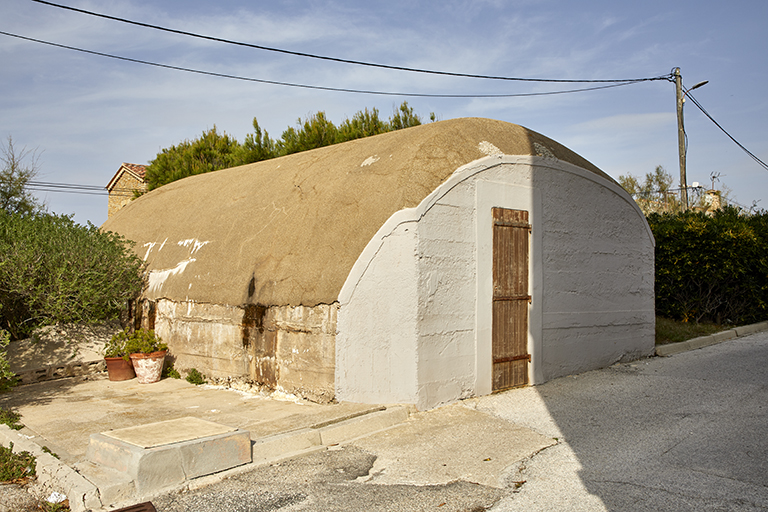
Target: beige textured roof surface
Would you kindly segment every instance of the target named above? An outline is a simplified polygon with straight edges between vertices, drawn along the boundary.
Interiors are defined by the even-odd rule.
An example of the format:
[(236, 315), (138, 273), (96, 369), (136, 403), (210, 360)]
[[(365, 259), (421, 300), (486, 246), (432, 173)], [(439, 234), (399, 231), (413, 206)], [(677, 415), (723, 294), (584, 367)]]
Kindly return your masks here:
[(464, 118), (429, 124), (225, 170), (194, 176), (165, 185), (131, 202), (103, 225), (103, 229), (117, 232), (136, 242), (136, 253), (145, 258), (152, 272), (147, 297), (236, 305), (254, 303), (269, 305), (334, 303), (355, 261), (381, 225), (396, 211), (415, 206), (462, 165), (486, 156), (480, 145), (489, 143), (508, 155), (550, 155), (606, 177), (599, 169), (563, 146), (539, 134), (510, 123), (478, 118)]

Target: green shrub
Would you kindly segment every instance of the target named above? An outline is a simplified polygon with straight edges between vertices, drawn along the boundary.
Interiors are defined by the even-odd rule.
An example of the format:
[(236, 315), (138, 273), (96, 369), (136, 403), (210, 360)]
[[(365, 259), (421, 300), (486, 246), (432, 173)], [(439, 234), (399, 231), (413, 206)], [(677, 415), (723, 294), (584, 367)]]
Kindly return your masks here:
[(68, 504), (68, 499), (60, 503), (55, 503), (49, 502), (44, 500), (39, 506), (43, 512), (69, 512), (71, 509)]
[(709, 323), (682, 322), (660, 317), (656, 317), (655, 333), (656, 335), (656, 344), (658, 345), (681, 342), (698, 337), (714, 334), (727, 329), (727, 327), (721, 325)]
[(38, 326), (57, 323), (94, 323), (118, 318), (128, 301), (137, 297), (143, 285), (143, 263), (131, 251), (127, 241), (115, 233), (101, 231), (90, 223), (86, 226), (76, 224), (70, 216), (39, 213), (26, 215), (12, 214), (0, 210), (0, 327), (9, 330), (13, 339), (26, 337)]
[(127, 349), (127, 343), (130, 338), (130, 334), (124, 330), (122, 330), (114, 334), (108, 342), (106, 342), (104, 349), (104, 356), (108, 358), (113, 358), (120, 357), (127, 361), (130, 360), (129, 355), (130, 354)]
[(694, 211), (671, 214), (652, 214), (647, 218), (656, 239), (656, 312), (658, 316), (689, 322), (711, 322), (719, 324), (743, 324), (766, 319), (768, 315), (768, 214), (764, 212), (748, 215), (733, 207), (727, 207), (710, 216)]
[(204, 384), (207, 382), (204, 376), (197, 370), (198, 369), (193, 368), (188, 371), (188, 373), (185, 379), (189, 382), (195, 385), (199, 385)]
[[(6, 348), (10, 341), (10, 333), (0, 328), (0, 392), (4, 392), (7, 391), (15, 385), (17, 380), (13, 371), (11, 370), (9, 361), (7, 359), (7, 354), (4, 349)], [(0, 413), (3, 411), (0, 408)]]
[[(161, 338), (155, 334), (154, 330), (139, 329), (128, 335), (123, 335), (125, 338), (124, 350), (129, 354), (139, 353), (148, 354), (159, 351), (167, 350), (167, 345), (163, 343)], [(121, 335), (119, 332), (116, 336)]]
[(29, 452), (23, 451), (17, 454), (13, 453), (13, 443), (8, 443), (11, 445), (7, 448), (0, 445), (0, 482), (11, 482), (35, 476), (36, 464), (36, 459)]

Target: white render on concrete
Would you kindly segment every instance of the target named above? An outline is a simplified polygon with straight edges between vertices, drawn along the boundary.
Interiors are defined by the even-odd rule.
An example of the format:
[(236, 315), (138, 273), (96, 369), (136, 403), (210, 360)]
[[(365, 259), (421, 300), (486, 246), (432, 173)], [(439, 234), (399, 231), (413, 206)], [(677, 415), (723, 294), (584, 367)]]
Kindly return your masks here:
[(654, 348), (654, 239), (642, 213), (626, 192), (613, 182), (594, 173), (550, 157), (493, 155), (463, 166), (415, 208), (398, 211), (381, 228), (358, 259), (341, 291), (336, 342), (336, 399), (372, 403), (413, 403), (421, 410), (464, 397), (488, 394), (491, 390), (492, 207), (528, 210), (532, 231), (529, 253), (529, 287), (532, 300), (529, 311), (529, 381), (533, 384), (651, 354)]

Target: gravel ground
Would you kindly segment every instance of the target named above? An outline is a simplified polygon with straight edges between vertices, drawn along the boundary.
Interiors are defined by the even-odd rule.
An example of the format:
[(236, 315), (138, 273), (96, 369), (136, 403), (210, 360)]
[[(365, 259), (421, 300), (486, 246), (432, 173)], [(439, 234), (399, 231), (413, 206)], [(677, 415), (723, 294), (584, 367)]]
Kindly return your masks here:
[(0, 512), (40, 512), (38, 505), (40, 502), (39, 491), (33, 484), (23, 485), (0, 483)]
[(441, 512), (480, 512), (488, 509), (505, 494), (504, 490), (465, 482), (453, 482), (446, 485), (419, 486), (413, 485), (378, 485), (365, 482), (376, 456), (353, 446), (345, 447), (299, 457), (230, 478), (215, 486), (190, 492), (165, 495), (151, 501), (159, 512), (221, 512), (320, 511), (329, 512), (359, 510), (371, 512), (409, 512), (435, 509)]

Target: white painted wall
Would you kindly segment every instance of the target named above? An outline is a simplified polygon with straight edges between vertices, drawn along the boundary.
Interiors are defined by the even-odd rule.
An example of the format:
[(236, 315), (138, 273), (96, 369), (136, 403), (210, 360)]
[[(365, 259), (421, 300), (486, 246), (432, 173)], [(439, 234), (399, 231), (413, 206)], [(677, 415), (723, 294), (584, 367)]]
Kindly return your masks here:
[(397, 212), (385, 223), (360, 256), (341, 291), (336, 350), (336, 399), (365, 402), (407, 402), (423, 409), (468, 396), (491, 392), (492, 230), (491, 209), (497, 207), (528, 210), (532, 228), (529, 275), (532, 300), (529, 313), (530, 382), (536, 383), (652, 353), (654, 344), (653, 239), (644, 217), (629, 196), (616, 184), (583, 169), (549, 158), (495, 155), (462, 167), (417, 207)]
[(476, 283), (475, 260), (475, 216), (474, 181), (468, 180), (456, 185), (427, 210), (419, 222), (418, 235), (418, 329), (416, 342), (418, 355), (417, 394), (416, 403), (421, 407), (454, 400), (458, 397), (469, 397), (474, 393), (475, 355), (475, 293)]
[(369, 403), (415, 403), (416, 388), (418, 307), (417, 300), (418, 267), (416, 222), (396, 223), (372, 248), (372, 253), (363, 270), (365, 276), (351, 290), (339, 310), (336, 344), (336, 400)]

